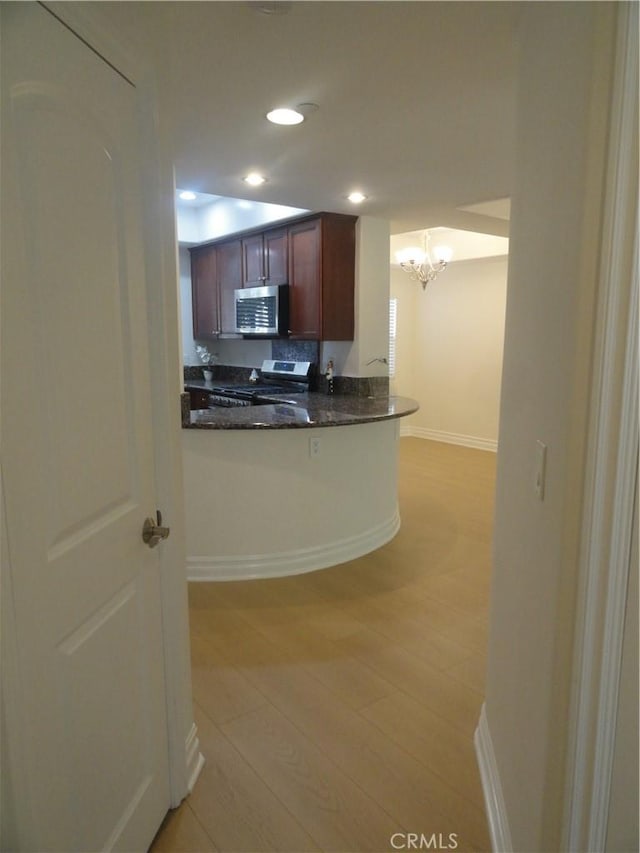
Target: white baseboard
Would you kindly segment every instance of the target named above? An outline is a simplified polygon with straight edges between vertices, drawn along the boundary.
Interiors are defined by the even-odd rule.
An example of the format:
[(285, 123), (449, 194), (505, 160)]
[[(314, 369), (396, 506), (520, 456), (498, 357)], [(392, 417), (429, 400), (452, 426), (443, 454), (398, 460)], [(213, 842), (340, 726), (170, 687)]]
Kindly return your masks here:
[(196, 724), (193, 723), (185, 744), (186, 763), (187, 773), (187, 782), (188, 792), (191, 793), (195, 784), (204, 765), (205, 761), (200, 751), (200, 747)]
[(187, 578), (191, 581), (224, 581), (281, 577), (305, 573), (332, 566), (360, 557), (380, 547), (393, 538), (400, 528), (400, 518), (397, 506), (394, 514), (388, 520), (365, 532), (352, 537), (309, 548), (261, 555), (187, 557)]
[(409, 425), (401, 424), (400, 431), (400, 436), (416, 437), (473, 448), (495, 452), (497, 452), (498, 444), (497, 440), (488, 439), (480, 437), (464, 435)]
[(486, 709), (483, 702), (479, 723), (474, 735), (474, 742), (477, 760), (480, 772), (493, 853), (509, 853), (513, 850), (510, 831), (500, 778), (495, 758), (494, 750), (486, 715)]

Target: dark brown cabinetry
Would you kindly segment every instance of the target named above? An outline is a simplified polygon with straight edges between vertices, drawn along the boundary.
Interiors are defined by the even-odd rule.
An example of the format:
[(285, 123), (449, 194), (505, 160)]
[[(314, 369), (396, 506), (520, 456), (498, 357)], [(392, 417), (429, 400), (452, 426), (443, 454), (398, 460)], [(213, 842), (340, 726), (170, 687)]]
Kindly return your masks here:
[(288, 233), (286, 228), (279, 228), (248, 236), (242, 240), (242, 263), (244, 287), (249, 287), (286, 284), (288, 280)]
[(321, 214), (316, 217), (289, 226), (290, 337), (297, 339), (326, 340), (353, 340), (354, 330), (355, 225), (356, 217), (337, 214)]
[(191, 258), (193, 325), (195, 339), (212, 339), (227, 334), (235, 334), (234, 299), (233, 290), (242, 287), (242, 256), (240, 239), (221, 243), (195, 247), (190, 250)]
[(190, 396), (190, 410), (207, 409), (209, 406), (209, 391), (191, 388), (189, 388), (188, 392)]
[(194, 338), (211, 338), (235, 333), (234, 304), (234, 290), (243, 287), (289, 284), (290, 338), (307, 340), (354, 340), (355, 228), (357, 217), (341, 214), (322, 213), (289, 220), (275, 228), (254, 230), (237, 235), (232, 239), (191, 248)]
[(219, 295), (220, 335), (235, 334), (234, 290), (242, 287), (242, 252), (240, 239), (217, 245), (217, 287)]
[(211, 245), (190, 250), (191, 258), (192, 304), (194, 339), (208, 339), (217, 337), (219, 333), (219, 303), (216, 282), (216, 249)]

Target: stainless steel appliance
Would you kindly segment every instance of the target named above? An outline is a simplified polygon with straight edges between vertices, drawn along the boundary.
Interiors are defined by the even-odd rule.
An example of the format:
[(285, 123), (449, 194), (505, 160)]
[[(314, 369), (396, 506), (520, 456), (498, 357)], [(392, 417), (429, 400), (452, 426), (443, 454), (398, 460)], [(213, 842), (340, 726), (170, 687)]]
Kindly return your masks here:
[(259, 378), (254, 382), (246, 384), (227, 383), (215, 380), (209, 396), (209, 407), (221, 406), (225, 407), (261, 405), (286, 402), (287, 397), (309, 391), (315, 377), (315, 365), (311, 362), (276, 360), (263, 360)]
[(288, 318), (289, 296), (288, 285), (271, 285), (250, 288), (236, 289), (234, 292), (235, 322), (236, 331), (247, 337), (279, 337), (288, 335)]

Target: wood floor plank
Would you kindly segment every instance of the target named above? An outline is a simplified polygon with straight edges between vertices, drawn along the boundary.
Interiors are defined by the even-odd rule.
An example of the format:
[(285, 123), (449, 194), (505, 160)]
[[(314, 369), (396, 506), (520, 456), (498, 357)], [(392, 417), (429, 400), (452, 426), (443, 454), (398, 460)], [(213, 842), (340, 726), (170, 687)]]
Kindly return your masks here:
[(418, 439), (401, 439), (399, 457), (399, 497), (402, 526), (397, 536), (376, 552), (335, 567), (296, 577), (245, 582), (189, 584), (189, 593), (195, 694), (206, 710), (196, 707), (196, 722), (207, 763), (191, 796), (169, 819), (155, 841), (159, 850), (189, 850), (201, 837), (204, 851), (303, 851), (317, 849), (347, 853), (390, 851), (389, 834), (396, 831), (457, 836), (458, 851), (490, 851), (490, 845), (473, 744), (483, 696), (488, 627), (495, 454)]
[(394, 822), (379, 804), (370, 798), (279, 712), (269, 705), (223, 726), (223, 730), (241, 753), (250, 759), (252, 764), (271, 788), (325, 851), (379, 851), (388, 849), (391, 835), (404, 829)]
[[(426, 613), (422, 613), (420, 602), (413, 608), (406, 607), (393, 598), (393, 592), (383, 597), (362, 599), (347, 606), (350, 614), (358, 618), (362, 626), (376, 632), (410, 651), (434, 667), (445, 670), (466, 660), (477, 647), (477, 643), (473, 643), (467, 638), (467, 642), (460, 642), (460, 637), (453, 632), (434, 625)], [(352, 632), (341, 639), (345, 639), (358, 633)]]
[(234, 666), (222, 666), (215, 661), (210, 642), (206, 638), (194, 636), (191, 642), (192, 674), (192, 690), (194, 699), (215, 723), (220, 724), (264, 704), (266, 700)]
[(280, 851), (284, 853), (302, 853), (319, 849), (314, 841), (261, 777), (251, 756), (248, 761), (241, 755), (201, 709), (196, 706), (196, 718), (202, 750), (206, 762), (188, 802), (190, 807), (220, 851), (236, 851), (240, 853), (256, 853), (260, 851)]
[(475, 803), (481, 810), (484, 806), (478, 767), (472, 747), (471, 736), (465, 735), (446, 720), (407, 695), (397, 692), (392, 696), (386, 697), (372, 704), (362, 711), (363, 716), (380, 728), (385, 734), (408, 751), (421, 763), (442, 779), (444, 783), (464, 797)]
[(475, 690), (479, 693), (483, 693), (486, 677), (486, 657), (480, 653), (477, 653), (466, 660), (448, 670), (449, 674), (470, 688)]
[(399, 646), (390, 645), (382, 636), (368, 629), (338, 642), (349, 653), (361, 659), (388, 681), (436, 713), (450, 720), (465, 734), (473, 733), (478, 722), (483, 696), (445, 673), (420, 660)]
[(312, 676), (323, 684), (352, 708), (361, 708), (393, 691), (393, 686), (379, 676), (368, 666), (355, 658), (345, 654), (336, 645), (307, 624), (291, 623), (275, 626), (271, 624), (264, 624), (253, 611), (250, 615), (252, 626), (271, 641), (286, 650), (295, 650), (295, 660)]
[[(446, 826), (468, 839), (476, 849), (483, 849), (488, 842), (485, 819), (481, 806), (450, 786), (442, 774), (438, 777), (414, 757), (410, 744), (399, 745), (361, 715), (341, 704), (318, 682), (299, 673), (293, 676), (288, 666), (253, 666), (245, 673), (282, 713), (370, 796), (383, 806), (400, 825), (429, 829), (429, 833), (443, 831)], [(470, 736), (466, 741), (468, 760), (474, 755)], [(387, 699), (392, 705), (398, 698), (397, 692)], [(457, 743), (464, 742), (461, 734)]]
[(187, 803), (180, 808), (172, 810), (168, 813), (150, 849), (150, 853), (217, 853), (218, 849), (211, 840)]

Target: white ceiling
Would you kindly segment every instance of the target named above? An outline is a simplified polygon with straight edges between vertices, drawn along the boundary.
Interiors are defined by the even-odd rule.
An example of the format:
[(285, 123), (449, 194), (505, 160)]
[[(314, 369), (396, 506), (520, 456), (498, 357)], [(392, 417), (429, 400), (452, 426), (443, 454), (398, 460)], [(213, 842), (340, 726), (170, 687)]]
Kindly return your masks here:
[[(394, 234), (438, 225), (507, 235), (508, 225), (498, 209), (483, 204), (510, 196), (513, 162), (515, 95), (514, 79), (517, 2), (382, 2), (292, 2), (286, 14), (264, 15), (247, 2), (186, 2), (100, 3), (101, 8), (141, 47), (155, 54), (160, 72), (161, 105), (171, 139), (177, 186), (217, 195), (258, 200), (316, 210), (352, 212), (389, 219)], [(263, 117), (271, 107), (307, 102), (320, 105), (302, 125), (277, 128)], [(246, 186), (240, 178), (253, 168), (265, 172), (269, 182), (257, 190)], [(356, 208), (344, 198), (354, 187), (363, 190), (369, 199)]]
[[(438, 254), (434, 251), (439, 247), (446, 247), (452, 251), (452, 262), (508, 255), (509, 241), (506, 237), (443, 227), (439, 227), (428, 230), (428, 247), (433, 258)], [(425, 248), (425, 230), (393, 234), (390, 240), (390, 262), (392, 266), (399, 266), (395, 255), (398, 251), (412, 247)]]

